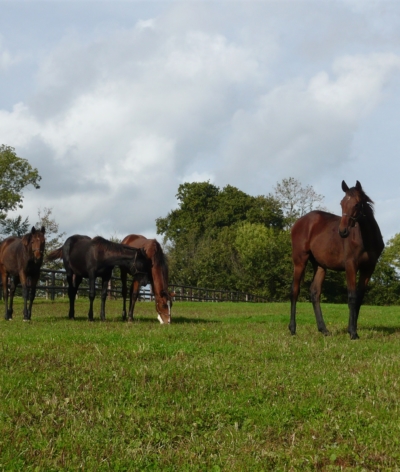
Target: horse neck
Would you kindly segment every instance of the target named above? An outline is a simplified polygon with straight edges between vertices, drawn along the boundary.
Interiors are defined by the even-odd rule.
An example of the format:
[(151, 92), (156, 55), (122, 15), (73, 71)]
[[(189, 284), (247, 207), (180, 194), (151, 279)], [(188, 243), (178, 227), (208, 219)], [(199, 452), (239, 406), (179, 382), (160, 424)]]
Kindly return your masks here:
[(384, 244), (380, 229), (371, 210), (371, 213), (360, 219), (359, 222), (360, 230), (364, 245), (366, 250), (377, 250), (380, 254), (384, 248)]

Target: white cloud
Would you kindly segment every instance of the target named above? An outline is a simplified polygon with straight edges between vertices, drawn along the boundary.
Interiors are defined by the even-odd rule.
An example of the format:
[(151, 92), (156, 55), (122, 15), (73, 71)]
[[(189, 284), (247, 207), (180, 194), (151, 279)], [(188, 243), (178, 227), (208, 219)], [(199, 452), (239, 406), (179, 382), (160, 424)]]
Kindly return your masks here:
[(311, 174), (314, 178), (330, 169), (337, 168), (349, 159), (353, 137), (361, 121), (374, 110), (383, 98), (386, 82), (400, 69), (400, 57), (393, 54), (373, 54), (368, 56), (347, 56), (336, 60), (332, 68), (335, 76), (330, 77), (328, 72), (324, 71), (318, 73), (307, 83), (302, 79), (292, 80), (260, 97), (255, 110), (239, 110), (232, 119), (232, 132), (224, 150), (225, 158), (219, 176), (229, 167), (228, 179), (240, 186), (240, 182), (249, 182), (252, 175), (264, 175), (270, 184), (290, 175), (305, 180)]
[[(66, 181), (59, 180), (66, 189), (55, 198), (54, 182), (43, 181), (41, 197), (34, 195), (34, 200), (25, 203), (25, 210), (31, 213), (34, 205), (53, 207), (69, 226), (102, 221), (105, 226), (118, 226), (118, 217), (122, 220), (126, 210), (121, 206), (122, 194), (128, 189), (140, 203), (135, 206), (135, 219), (144, 219), (151, 213), (154, 219), (166, 212), (158, 209), (161, 204), (173, 206), (177, 186), (196, 157), (201, 160), (202, 150), (216, 144), (220, 127), (237, 101), (231, 88), (248, 80), (258, 79), (257, 63), (250, 52), (232, 44), (223, 36), (191, 31), (172, 36), (157, 28), (156, 20), (138, 24), (132, 31), (118, 32), (112, 37), (83, 45), (75, 41), (63, 41), (45, 60), (38, 74), (39, 91), (31, 104), (18, 104), (11, 112), (0, 112), (0, 137), (5, 143), (11, 141), (27, 156), (34, 141), (47, 150), (32, 163), (40, 170), (50, 167), (56, 180), (58, 175), (74, 180), (69, 195)], [(150, 31), (152, 42), (149, 55), (142, 54)], [(187, 149), (194, 144), (195, 149), (187, 154)], [(164, 192), (170, 193), (169, 204)], [(121, 228), (128, 225), (124, 222), (120, 222)]]
[[(157, 16), (111, 23), (105, 18), (85, 35), (72, 27), (64, 28), (59, 38), (37, 53), (38, 68), (34, 77), (35, 93), (6, 111), (0, 107), (0, 142), (15, 146), (19, 154), (36, 166), (43, 177), (41, 190), (29, 192), (23, 208), (27, 215), (36, 215), (38, 206), (52, 207), (62, 230), (73, 232), (121, 233), (155, 231), (154, 218), (165, 215), (176, 205), (175, 194), (181, 182), (209, 180), (221, 187), (230, 183), (251, 194), (268, 193), (280, 178), (293, 176), (308, 184), (331, 179), (357, 157), (352, 153), (354, 136), (365, 121), (372, 119), (398, 79), (400, 52), (397, 47), (383, 48), (389, 42), (366, 12), (348, 14), (346, 4), (316, 3), (312, 16), (302, 2), (296, 2), (289, 11), (273, 2), (194, 2), (171, 2)], [(0, 47), (0, 64), (10, 64), (10, 53)], [(374, 33), (374, 41), (359, 39), (363, 28)], [(345, 27), (345, 40), (335, 41), (343, 23)], [(333, 193), (340, 189), (336, 181), (330, 186)], [(316, 189), (325, 195), (327, 189)], [(350, 27), (356, 23), (355, 33)]]

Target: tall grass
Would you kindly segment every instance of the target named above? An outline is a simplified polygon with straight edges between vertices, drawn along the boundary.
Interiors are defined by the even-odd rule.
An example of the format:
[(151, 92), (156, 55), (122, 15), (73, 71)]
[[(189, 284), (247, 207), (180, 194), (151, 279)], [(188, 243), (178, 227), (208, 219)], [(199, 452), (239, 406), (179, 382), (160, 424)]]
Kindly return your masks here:
[(171, 326), (158, 325), (153, 303), (137, 303), (137, 320), (131, 324), (120, 322), (121, 302), (107, 302), (107, 321), (102, 323), (98, 319), (93, 323), (87, 322), (88, 300), (77, 300), (77, 321), (67, 320), (68, 304), (60, 300), (54, 303), (38, 300), (34, 305), (31, 323), (22, 323), (22, 305), (17, 303), (13, 322), (0, 321), (0, 470), (49, 471), (103, 471), (160, 470), (166, 471), (357, 470), (398, 470), (400, 462), (400, 307), (362, 307), (359, 323), (360, 341), (350, 341), (347, 332), (347, 307), (343, 305), (324, 305), (324, 316), (333, 336), (325, 337), (318, 333), (310, 304), (299, 304), (298, 333), (294, 338), (288, 332), (289, 304), (174, 303)]

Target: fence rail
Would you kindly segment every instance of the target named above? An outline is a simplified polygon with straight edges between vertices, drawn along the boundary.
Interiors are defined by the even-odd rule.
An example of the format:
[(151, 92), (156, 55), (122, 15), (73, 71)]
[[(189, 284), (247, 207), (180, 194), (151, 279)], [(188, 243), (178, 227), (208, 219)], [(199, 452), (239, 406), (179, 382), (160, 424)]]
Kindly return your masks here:
[[(170, 292), (175, 294), (173, 297), (174, 301), (223, 302), (221, 301), (242, 302), (267, 302), (266, 298), (251, 294), (233, 291), (203, 288), (182, 285), (172, 284), (169, 287)], [(38, 283), (36, 296), (40, 298), (54, 299), (67, 296), (68, 286), (66, 280), (66, 275), (65, 270), (41, 269), (41, 275)], [(113, 299), (122, 298), (122, 288), (120, 278), (113, 276), (109, 282), (108, 293), (108, 298)], [(154, 296), (150, 288), (146, 287), (141, 287), (139, 294), (139, 300), (146, 301), (154, 300)], [(88, 281), (84, 278), (78, 290), (78, 296), (88, 296)], [(96, 295), (100, 295), (101, 287), (97, 278), (96, 283)], [(21, 294), (20, 288), (17, 288), (17, 294)], [(2, 290), (0, 290), (0, 298), (2, 298)]]

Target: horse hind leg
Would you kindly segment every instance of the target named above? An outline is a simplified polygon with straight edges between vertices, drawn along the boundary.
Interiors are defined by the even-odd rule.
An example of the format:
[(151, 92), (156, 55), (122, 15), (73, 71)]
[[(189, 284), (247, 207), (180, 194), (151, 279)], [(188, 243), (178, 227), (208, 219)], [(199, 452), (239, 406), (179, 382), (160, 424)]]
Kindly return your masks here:
[(314, 262), (313, 264), (314, 270), (314, 275), (313, 280), (310, 287), (310, 295), (313, 306), (315, 316), (318, 329), (322, 334), (327, 335), (331, 334), (326, 327), (323, 317), (320, 302), (320, 298), (322, 289), (322, 285), (326, 274), (326, 270)]

